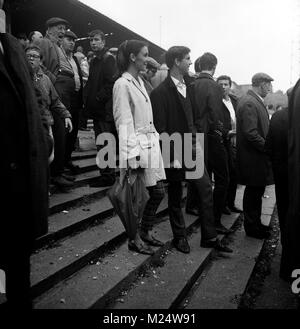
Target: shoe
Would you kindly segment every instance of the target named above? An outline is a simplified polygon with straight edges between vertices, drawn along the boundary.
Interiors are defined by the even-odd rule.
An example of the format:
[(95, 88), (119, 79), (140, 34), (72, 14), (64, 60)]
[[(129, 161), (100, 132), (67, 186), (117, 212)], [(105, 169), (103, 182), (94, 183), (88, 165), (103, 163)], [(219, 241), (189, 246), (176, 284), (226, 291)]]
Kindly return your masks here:
[(98, 180), (89, 184), (90, 187), (106, 187), (111, 186), (115, 183), (115, 179), (109, 179), (100, 177)]
[(160, 247), (164, 245), (164, 243), (158, 240), (152, 236), (151, 235), (149, 239), (149, 234), (148, 236), (146, 235), (140, 234), (141, 239), (145, 242), (152, 246), (156, 247)]
[(72, 174), (76, 175), (80, 173), (80, 167), (76, 165), (74, 165), (70, 160), (66, 165), (65, 163), (65, 168), (69, 169), (70, 170)]
[(222, 234), (226, 234), (224, 235), (228, 234), (233, 233), (233, 230), (232, 229), (228, 229), (220, 223), (221, 224), (216, 225), (216, 229), (217, 233)]
[(145, 245), (143, 245), (137, 246), (134, 241), (129, 241), (128, 244), (128, 248), (130, 251), (134, 251), (142, 254), (149, 255), (153, 255), (155, 253), (154, 250), (149, 247)]
[(230, 215), (231, 213), (230, 209), (226, 206), (226, 208), (225, 206), (222, 212), (224, 213), (222, 214)]
[(173, 244), (178, 251), (185, 253), (190, 253), (190, 247), (186, 238), (184, 237), (180, 238), (174, 238), (172, 242), (173, 242)]
[(263, 224), (259, 225), (259, 228), (267, 232), (269, 232), (273, 229), (271, 227)]
[(252, 237), (258, 239), (266, 239), (270, 237), (270, 233), (264, 230), (256, 230), (254, 231), (246, 232), (246, 235), (250, 237)]
[(244, 211), (234, 206), (231, 207), (228, 207), (231, 212), (240, 213), (242, 213)]
[(64, 173), (62, 173), (61, 176), (66, 179), (73, 182), (75, 181), (75, 177)]
[(219, 251), (230, 253), (234, 252), (233, 251), (233, 250), (226, 246), (218, 239), (214, 240), (215, 241), (210, 240), (201, 242), (201, 247), (206, 248), (213, 248)]
[(191, 215), (198, 216), (200, 215), (199, 210), (196, 208), (186, 208), (185, 211), (186, 213)]
[(58, 186), (59, 187), (73, 187), (74, 185), (74, 183), (68, 180), (61, 175), (59, 176), (53, 177), (52, 179), (52, 183)]

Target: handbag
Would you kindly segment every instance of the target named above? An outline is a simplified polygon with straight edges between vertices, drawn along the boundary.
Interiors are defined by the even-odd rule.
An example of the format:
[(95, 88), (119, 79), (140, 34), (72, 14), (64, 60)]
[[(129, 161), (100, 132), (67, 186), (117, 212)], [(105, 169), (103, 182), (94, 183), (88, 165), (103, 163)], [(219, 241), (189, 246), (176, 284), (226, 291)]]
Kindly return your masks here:
[(108, 190), (107, 194), (117, 214), (120, 218), (123, 224), (127, 234), (130, 240), (134, 240), (137, 233), (138, 226), (143, 214), (146, 205), (149, 199), (149, 194), (144, 181), (143, 169), (132, 169), (128, 168), (125, 172), (123, 179), (117, 176), (115, 184)]

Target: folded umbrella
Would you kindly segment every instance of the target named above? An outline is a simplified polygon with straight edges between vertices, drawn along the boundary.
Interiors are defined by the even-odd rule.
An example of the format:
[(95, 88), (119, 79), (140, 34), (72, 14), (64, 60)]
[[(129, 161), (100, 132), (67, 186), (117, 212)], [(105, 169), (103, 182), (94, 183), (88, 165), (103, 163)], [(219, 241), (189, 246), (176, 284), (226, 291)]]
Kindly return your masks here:
[(120, 218), (125, 228), (127, 234), (130, 240), (134, 239), (136, 235), (139, 222), (142, 217), (145, 207), (149, 198), (149, 194), (145, 185), (143, 173), (143, 169), (134, 170), (134, 173), (131, 169), (127, 169), (123, 178), (124, 179), (117, 178), (115, 183), (112, 187), (107, 193), (108, 196), (116, 212)]

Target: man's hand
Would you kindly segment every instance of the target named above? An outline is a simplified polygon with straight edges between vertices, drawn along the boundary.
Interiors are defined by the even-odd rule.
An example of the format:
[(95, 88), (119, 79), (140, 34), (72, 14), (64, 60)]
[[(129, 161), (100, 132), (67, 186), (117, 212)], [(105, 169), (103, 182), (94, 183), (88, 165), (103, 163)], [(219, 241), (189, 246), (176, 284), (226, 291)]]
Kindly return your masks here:
[(72, 132), (73, 128), (72, 122), (70, 118), (65, 118), (65, 128), (67, 128), (69, 133)]

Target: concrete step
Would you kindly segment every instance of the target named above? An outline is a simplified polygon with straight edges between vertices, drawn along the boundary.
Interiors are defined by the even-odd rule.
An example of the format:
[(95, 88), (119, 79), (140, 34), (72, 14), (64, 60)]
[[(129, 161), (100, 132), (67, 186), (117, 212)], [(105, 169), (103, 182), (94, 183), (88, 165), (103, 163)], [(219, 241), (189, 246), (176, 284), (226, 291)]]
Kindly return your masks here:
[[(157, 261), (161, 255), (171, 248), (172, 235), (169, 222), (166, 217), (164, 221), (155, 226), (156, 237), (165, 242), (164, 246), (160, 248), (156, 248), (156, 253), (152, 256), (143, 255), (128, 251), (125, 232), (123, 241), (116, 249), (111, 251), (103, 257), (94, 257), (94, 264), (88, 264), (68, 279), (61, 281), (50, 290), (35, 299), (35, 308), (103, 308), (113, 298), (130, 285), (146, 267), (153, 262)], [(200, 222), (193, 216), (187, 216), (186, 219), (187, 226), (190, 232), (194, 228), (199, 226)], [(115, 222), (114, 231), (122, 230), (122, 225), (119, 219)], [(67, 302), (61, 302), (62, 300)]]
[(79, 168), (80, 173), (84, 173), (90, 171), (95, 170), (98, 168), (96, 164), (96, 158), (94, 157), (86, 159), (81, 159), (73, 161), (73, 164), (80, 167)]
[[(51, 233), (53, 238), (65, 235), (65, 239), (53, 242), (46, 248), (38, 250), (31, 256), (32, 268), (32, 276), (31, 281), (33, 285), (33, 293), (35, 296), (45, 291), (58, 282), (66, 278), (80, 269), (93, 259), (101, 257), (103, 253), (106, 253), (121, 243), (125, 241), (126, 235), (122, 224), (118, 216), (109, 218), (107, 215), (114, 212), (107, 197), (99, 203), (103, 210), (98, 213), (100, 205), (93, 204), (93, 213), (90, 217), (80, 212), (76, 218), (72, 217), (76, 212), (72, 210), (66, 221), (70, 223), (56, 224), (59, 219), (65, 220), (63, 216), (55, 215), (52, 228), (58, 230)], [(167, 197), (162, 202), (158, 210), (158, 222), (167, 210)], [(85, 229), (84, 231), (76, 232), (80, 227)]]
[(72, 155), (72, 161), (74, 161), (84, 159), (96, 158), (97, 152), (96, 150), (88, 150), (86, 151), (73, 152)]
[[(185, 254), (173, 249), (164, 256), (162, 267), (153, 266), (137, 280), (129, 290), (122, 293), (107, 307), (111, 309), (157, 309), (158, 305), (160, 309), (168, 309), (177, 308), (206, 266), (212, 255), (218, 253), (211, 248), (200, 248), (201, 233), (199, 228), (192, 233), (189, 239), (191, 250), (190, 254)], [(238, 213), (233, 215), (224, 217), (223, 222), (228, 229), (234, 224), (238, 217)], [(229, 259), (236, 256), (233, 254), (226, 254)], [(222, 234), (218, 237), (222, 239)]]
[(50, 215), (65, 210), (67, 210), (72, 207), (81, 205), (83, 203), (85, 204), (93, 200), (98, 199), (106, 195), (106, 193), (109, 187), (99, 188), (94, 188), (87, 186), (82, 186), (71, 190), (67, 193), (59, 193), (51, 195), (50, 200), (49, 211)]
[[(261, 240), (246, 236), (242, 223), (234, 234), (230, 237), (232, 241), (231, 246), (234, 251), (233, 257), (228, 257), (224, 258), (220, 257), (216, 258), (210, 265), (206, 273), (198, 279), (188, 298), (181, 304), (181, 308), (190, 309), (237, 309), (239, 305), (240, 299), (246, 288), (265, 240)], [(268, 187), (265, 194), (270, 197), (264, 199), (262, 209), (262, 220), (265, 225), (269, 225), (274, 210), (275, 202), (274, 188)]]

